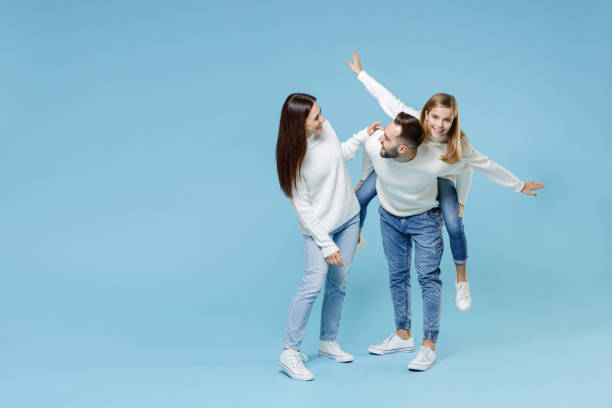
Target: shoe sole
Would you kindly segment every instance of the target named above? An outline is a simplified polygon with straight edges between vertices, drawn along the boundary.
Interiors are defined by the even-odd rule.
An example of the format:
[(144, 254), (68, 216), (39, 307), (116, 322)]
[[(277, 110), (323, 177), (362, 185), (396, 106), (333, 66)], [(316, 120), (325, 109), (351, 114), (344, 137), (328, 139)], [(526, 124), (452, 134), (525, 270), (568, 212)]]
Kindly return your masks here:
[(383, 355), (392, 353), (397, 352), (411, 352), (415, 351), (415, 347), (400, 348), (389, 350), (384, 350), (368, 347), (368, 351), (372, 354), (377, 355)]
[(414, 365), (410, 364), (408, 365), (408, 369), (411, 371), (425, 371), (430, 368), (433, 364), (432, 362), (432, 364), (424, 366), (422, 365)]
[(350, 359), (340, 359), (333, 355), (325, 352), (319, 351), (318, 352), (319, 356), (333, 359), (341, 363), (346, 363), (354, 361), (354, 357), (350, 357)]
[(282, 371), (286, 374), (291, 378), (295, 380), (304, 381), (310, 381), (314, 379), (314, 376), (310, 377), (311, 376), (304, 377), (298, 376), (300, 375), (295, 374), (287, 367), (279, 361), (279, 365)]

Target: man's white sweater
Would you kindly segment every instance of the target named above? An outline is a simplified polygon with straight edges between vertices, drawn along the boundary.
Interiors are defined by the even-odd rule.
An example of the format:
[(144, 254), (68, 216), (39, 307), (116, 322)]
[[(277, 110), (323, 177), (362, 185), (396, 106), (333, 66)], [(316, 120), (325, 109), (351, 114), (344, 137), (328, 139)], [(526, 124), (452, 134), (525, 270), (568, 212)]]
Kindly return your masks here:
[[(517, 192), (523, 190), (524, 184), (520, 179), (498, 164), (492, 161), (474, 149), (469, 142), (465, 141), (462, 145), (462, 156), (458, 164), (467, 164), (465, 167), (449, 165), (449, 167), (441, 166), (437, 167), (439, 172), (436, 177), (456, 178), (456, 186), (459, 203), (465, 204), (471, 181), (471, 168), (475, 169), (482, 175), (503, 186), (511, 188)], [(396, 117), (399, 112), (405, 112), (419, 119), (420, 112), (404, 104), (382, 85), (362, 70), (357, 77), (379, 104), (385, 113), (392, 118)], [(446, 137), (437, 139), (433, 138), (419, 147), (419, 151), (426, 146), (435, 148), (439, 154), (436, 160), (441, 161), (440, 157), (446, 153)], [(364, 163), (362, 170), (361, 179), (365, 179), (372, 169), (364, 156)], [(464, 172), (456, 172), (463, 167)], [(449, 173), (443, 173), (448, 169)], [(433, 207), (423, 210), (426, 211)]]
[(360, 207), (353, 190), (351, 180), (345, 162), (355, 157), (364, 141), (368, 138), (367, 131), (361, 132), (341, 144), (331, 124), (327, 121), (323, 123), (323, 130), (321, 134), (314, 134), (307, 138), (307, 150), (291, 200), (294, 209), (298, 217), (302, 233), (311, 236), (322, 251), (324, 258), (339, 250), (329, 233), (338, 228), (359, 213)]

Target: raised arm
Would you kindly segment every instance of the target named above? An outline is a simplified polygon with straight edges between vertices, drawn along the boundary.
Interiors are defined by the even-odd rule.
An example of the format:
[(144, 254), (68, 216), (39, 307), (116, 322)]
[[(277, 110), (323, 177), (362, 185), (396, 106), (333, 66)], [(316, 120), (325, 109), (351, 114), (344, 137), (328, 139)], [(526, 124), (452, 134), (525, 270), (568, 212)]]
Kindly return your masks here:
[(382, 130), (383, 129), (380, 125), (383, 121), (378, 121), (373, 123), (366, 128), (360, 131), (352, 137), (346, 141), (341, 143), (341, 148), (344, 161), (348, 161), (354, 158), (357, 154), (360, 148), (368, 137), (378, 130)]
[(358, 55), (354, 50), (353, 55), (353, 62), (347, 61), (348, 64), (351, 69), (373, 97), (377, 100), (384, 112), (393, 119), (401, 112), (405, 112), (419, 119), (419, 112), (403, 103), (388, 90), (369, 75), (362, 69), (362, 65)]
[(502, 186), (511, 188), (515, 191), (534, 196), (538, 195), (531, 191), (538, 190), (544, 188), (544, 184), (533, 181), (526, 183), (522, 182), (520, 179), (500, 165), (494, 162), (473, 148), (469, 142), (465, 141), (462, 145), (462, 154), (461, 161), (464, 162), (484, 176)]

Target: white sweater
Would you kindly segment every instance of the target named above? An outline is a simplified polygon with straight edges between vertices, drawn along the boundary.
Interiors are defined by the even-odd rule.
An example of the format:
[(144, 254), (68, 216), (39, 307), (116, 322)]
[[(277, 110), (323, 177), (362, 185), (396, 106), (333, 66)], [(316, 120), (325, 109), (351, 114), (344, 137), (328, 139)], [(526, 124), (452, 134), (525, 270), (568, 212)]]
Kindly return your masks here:
[(351, 180), (345, 162), (355, 157), (364, 141), (368, 138), (367, 131), (356, 135), (341, 144), (332, 126), (327, 120), (323, 125), (323, 131), (320, 135), (314, 134), (307, 139), (307, 150), (293, 194), (291, 202), (298, 217), (302, 233), (311, 236), (322, 251), (324, 258), (339, 250), (329, 233), (342, 225), (359, 213), (360, 207), (353, 190)]
[[(465, 173), (468, 168), (467, 164), (460, 162), (453, 164), (448, 164), (440, 160), (440, 151), (436, 147), (426, 143), (422, 144), (417, 150), (416, 156), (412, 160), (405, 162), (398, 162), (393, 159), (380, 157), (380, 150), (381, 145), (378, 139), (383, 131), (378, 131), (366, 140), (364, 147), (364, 165), (362, 169), (362, 178), (370, 173), (373, 167), (377, 174), (376, 187), (380, 204), (386, 210), (397, 217), (404, 217), (419, 214), (439, 206), (437, 199), (438, 192), (436, 180), (439, 175), (454, 175)], [(359, 133), (367, 135), (367, 130), (365, 129)]]
[[(514, 175), (498, 164), (492, 161), (477, 151), (466, 141), (462, 146), (462, 156), (459, 162), (469, 165), (463, 173), (455, 173), (458, 199), (461, 204), (465, 204), (471, 182), (471, 168), (475, 169), (482, 175), (503, 186), (511, 188), (517, 192), (523, 189), (524, 183)], [(393, 119), (400, 112), (405, 112), (417, 118), (421, 117), (420, 112), (404, 104), (382, 85), (362, 70), (357, 77), (370, 93), (376, 98), (384, 112)], [(441, 138), (437, 140), (431, 140), (423, 144), (437, 149), (440, 153), (438, 159), (446, 153), (446, 138)], [(367, 177), (369, 173), (367, 162), (363, 165), (361, 178)], [(438, 177), (453, 178), (451, 173), (438, 173)], [(444, 171), (445, 167), (439, 170)]]

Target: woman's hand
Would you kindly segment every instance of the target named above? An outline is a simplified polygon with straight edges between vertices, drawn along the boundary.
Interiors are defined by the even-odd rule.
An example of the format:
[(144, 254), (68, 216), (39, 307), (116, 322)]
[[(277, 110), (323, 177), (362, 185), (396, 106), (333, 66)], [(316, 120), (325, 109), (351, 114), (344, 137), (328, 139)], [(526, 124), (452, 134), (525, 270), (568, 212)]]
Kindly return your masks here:
[(546, 186), (544, 184), (539, 182), (532, 181), (530, 182), (525, 183), (523, 188), (521, 191), (522, 193), (534, 196), (538, 196), (538, 194), (532, 192), (533, 190), (537, 190), (542, 189)]
[(374, 132), (378, 130), (383, 130), (384, 132), (384, 128), (380, 126), (379, 126), (382, 122), (383, 121), (378, 121), (373, 123), (367, 128), (367, 132), (370, 137)]
[(325, 258), (326, 262), (327, 262), (332, 265), (338, 267), (343, 267), (344, 265), (342, 257), (339, 251), (338, 251), (334, 253)]
[(354, 51), (353, 52), (353, 64), (349, 61), (347, 61), (347, 63), (353, 72), (357, 75), (362, 71), (362, 67), (360, 59), (358, 54)]
[(463, 211), (464, 209), (464, 205), (460, 203), (458, 205), (459, 209), (458, 207), (458, 217), (461, 218), (462, 218)]

